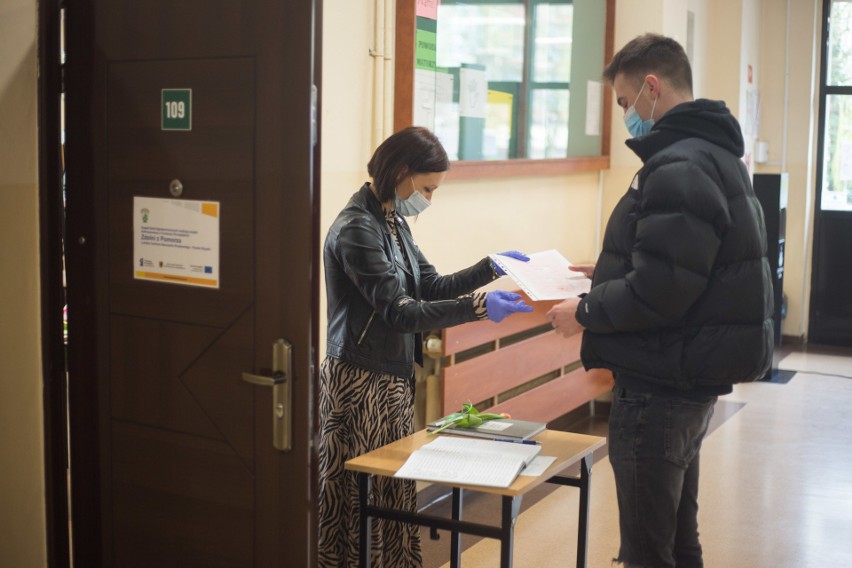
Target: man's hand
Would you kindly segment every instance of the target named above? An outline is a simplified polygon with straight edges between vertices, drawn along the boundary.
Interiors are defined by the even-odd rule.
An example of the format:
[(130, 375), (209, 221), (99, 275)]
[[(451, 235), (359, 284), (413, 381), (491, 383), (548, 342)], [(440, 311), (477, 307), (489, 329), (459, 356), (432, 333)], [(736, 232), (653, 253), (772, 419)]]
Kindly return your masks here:
[(577, 321), (575, 315), (579, 304), (581, 300), (579, 297), (572, 297), (552, 307), (546, 315), (551, 324), (556, 332), (566, 338), (581, 332), (583, 329), (582, 325)]
[(595, 268), (595, 264), (578, 264), (569, 266), (569, 270), (577, 272), (581, 272), (585, 277), (591, 279)]

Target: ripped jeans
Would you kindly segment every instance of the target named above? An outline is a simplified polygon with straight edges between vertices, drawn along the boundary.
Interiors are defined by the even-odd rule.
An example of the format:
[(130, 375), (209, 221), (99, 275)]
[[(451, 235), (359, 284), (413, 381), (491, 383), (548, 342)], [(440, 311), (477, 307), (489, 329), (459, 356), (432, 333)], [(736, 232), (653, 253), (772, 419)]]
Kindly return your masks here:
[(698, 510), (699, 452), (717, 397), (713, 396), (698, 400), (655, 395), (615, 387), (609, 425), (609, 457), (614, 473), (618, 501), (621, 544), (617, 561), (636, 568), (703, 568), (702, 550), (699, 542), (697, 516)]

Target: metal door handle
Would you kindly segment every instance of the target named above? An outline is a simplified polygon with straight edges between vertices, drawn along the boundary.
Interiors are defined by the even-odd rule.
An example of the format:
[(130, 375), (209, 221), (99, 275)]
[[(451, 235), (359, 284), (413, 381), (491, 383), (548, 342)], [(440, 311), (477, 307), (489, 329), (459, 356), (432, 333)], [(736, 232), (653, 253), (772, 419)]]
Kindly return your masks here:
[(259, 375), (243, 372), (242, 375), (243, 380), (250, 383), (261, 386), (274, 386), (283, 382), (285, 382), (286, 378), (285, 373), (279, 371), (272, 374), (273, 376)]
[(292, 345), (284, 339), (279, 339), (273, 343), (273, 363), (271, 376), (261, 375), (243, 372), (242, 379), (251, 384), (262, 386), (271, 386), (273, 390), (273, 444), (276, 449), (283, 451), (288, 451), (292, 449), (292, 392), (291, 388), (292, 372)]

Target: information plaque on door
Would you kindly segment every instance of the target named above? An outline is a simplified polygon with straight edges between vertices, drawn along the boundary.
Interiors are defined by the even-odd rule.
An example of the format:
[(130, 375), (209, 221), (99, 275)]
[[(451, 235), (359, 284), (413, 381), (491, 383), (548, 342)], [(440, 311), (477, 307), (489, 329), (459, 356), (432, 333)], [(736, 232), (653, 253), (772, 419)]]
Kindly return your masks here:
[(138, 280), (151, 280), (163, 283), (219, 288), (220, 278), (219, 265), (220, 245), (220, 202), (169, 199), (134, 196), (133, 201), (133, 277)]
[(161, 130), (169, 130), (190, 131), (192, 128), (192, 89), (161, 89)]

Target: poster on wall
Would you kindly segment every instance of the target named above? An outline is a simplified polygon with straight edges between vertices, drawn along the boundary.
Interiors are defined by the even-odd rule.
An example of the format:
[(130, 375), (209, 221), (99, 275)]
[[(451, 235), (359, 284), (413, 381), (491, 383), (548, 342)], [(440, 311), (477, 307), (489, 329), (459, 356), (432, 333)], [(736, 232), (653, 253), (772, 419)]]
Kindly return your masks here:
[(416, 7), (416, 16), (430, 19), (437, 20), (437, 12), (440, 4), (440, 0), (417, 0)]
[(585, 134), (588, 136), (600, 136), (601, 130), (601, 126), (603, 87), (603, 82), (590, 80), (587, 83)]
[(219, 288), (219, 277), (220, 206), (219, 202), (153, 198), (135, 196), (133, 202), (133, 273), (135, 279), (202, 287)]
[[(425, 17), (418, 14), (416, 21), (415, 54), (414, 87), (413, 100), (414, 104), (413, 113), (413, 124), (434, 129), (436, 90), (436, 65), (437, 45), (436, 41), (437, 23), (433, 17)], [(433, 8), (437, 10), (436, 6), (429, 5), (424, 8)], [(418, 11), (425, 7), (418, 3)]]

